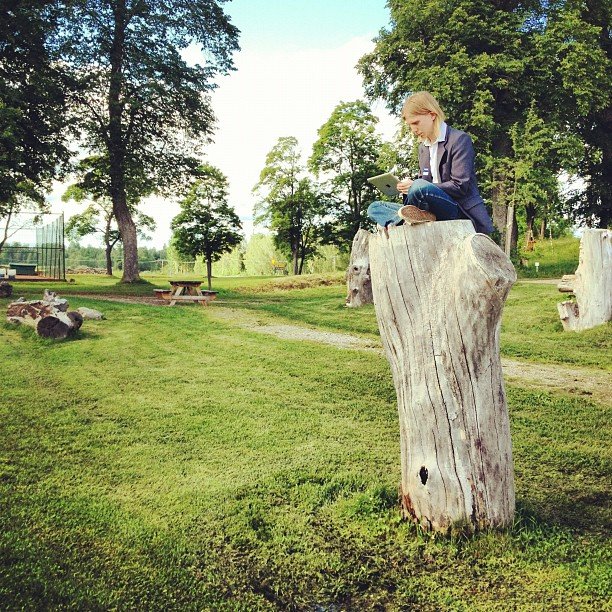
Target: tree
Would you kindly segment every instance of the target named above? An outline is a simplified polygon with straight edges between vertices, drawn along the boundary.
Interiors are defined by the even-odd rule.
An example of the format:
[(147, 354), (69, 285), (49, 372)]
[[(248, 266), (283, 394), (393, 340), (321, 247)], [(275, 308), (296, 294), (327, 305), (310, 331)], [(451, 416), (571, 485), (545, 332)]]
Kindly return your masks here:
[(543, 236), (547, 220), (552, 213), (560, 208), (560, 196), (559, 175), (562, 167), (570, 167), (579, 154), (580, 142), (570, 134), (559, 134), (554, 126), (545, 123), (532, 104), (527, 114), (524, 125), (515, 124), (511, 130), (513, 160), (506, 160), (513, 168), (514, 178), (512, 188), (513, 206), (515, 203), (524, 214), (526, 242), (533, 233), (536, 217), (540, 219), (542, 229), (539, 235)]
[[(57, 42), (77, 82), (73, 102), (89, 149), (107, 158), (109, 165), (109, 195), (124, 244), (123, 283), (139, 280), (136, 228), (128, 203), (127, 188), (130, 172), (138, 172), (138, 180), (132, 180), (132, 185), (142, 185), (146, 191), (176, 189), (197, 167), (196, 155), (200, 144), (210, 137), (214, 120), (208, 94), (214, 87), (212, 80), (217, 74), (225, 74), (233, 67), (232, 52), (237, 50), (238, 31), (230, 22), (219, 5), (225, 0), (145, 0), (79, 0), (65, 5), (64, 18)], [(188, 64), (182, 53), (190, 45), (200, 48), (205, 59), (203, 64)]]
[(45, 211), (44, 194), (49, 189), (53, 179), (59, 177), (67, 167), (69, 154), (66, 143), (68, 120), (65, 93), (67, 79), (58, 66), (55, 55), (46, 44), (48, 35), (56, 26), (53, 2), (42, 0), (6, 0), (0, 8), (0, 214), (4, 227), (3, 236), (7, 237), (12, 217), (23, 208)]
[(449, 4), (446, 0), (389, 0), (392, 27), (379, 33), (374, 51), (364, 56), (359, 63), (368, 97), (385, 99), (391, 111), (398, 112), (405, 97), (414, 91), (428, 90), (438, 99), (455, 126), (468, 131), (475, 141), (481, 186), (485, 197), (490, 197), (493, 204), (493, 221), (500, 230), (505, 227), (506, 211), (498, 191), (506, 180), (504, 176), (497, 176), (498, 160), (512, 156), (511, 126), (523, 120), (532, 98), (530, 81), (524, 78), (533, 41), (530, 34), (543, 26), (538, 11), (540, 2), (514, 0), (459, 0)]
[[(386, 171), (390, 171), (400, 178), (407, 177), (413, 177), (417, 175), (419, 169), (418, 160), (418, 141), (412, 134), (404, 123), (395, 134), (393, 140), (383, 142), (381, 146), (378, 161), (378, 166)], [(387, 197), (380, 193), (381, 199)]]
[(283, 257), (283, 254), (278, 251), (273, 236), (269, 234), (257, 233), (252, 235), (248, 241), (244, 255), (244, 268), (248, 276), (259, 276), (270, 275), (272, 272), (272, 261)]
[[(359, 65), (369, 98), (383, 98), (396, 113), (404, 97), (413, 91), (425, 89), (435, 94), (455, 125), (470, 132), (475, 139), (480, 180), (484, 196), (492, 201), (494, 223), (501, 231), (506, 221), (506, 210), (515, 174), (508, 170), (508, 161), (514, 157), (512, 130), (525, 125), (530, 107), (535, 102), (538, 114), (549, 129), (563, 135), (569, 132), (579, 135), (585, 144), (585, 152), (578, 170), (587, 187), (575, 202), (575, 217), (604, 226), (612, 221), (612, 195), (609, 177), (612, 173), (612, 144), (607, 136), (612, 127), (612, 84), (610, 25), (611, 4), (605, 0), (492, 0), (458, 0), (450, 4), (444, 0), (430, 0), (424, 3), (413, 0), (390, 0), (392, 28), (380, 32), (374, 51), (361, 59)], [(552, 153), (543, 149), (542, 158), (552, 157)]]
[[(113, 272), (112, 259), (112, 251), (116, 244), (121, 241), (121, 234), (116, 226), (114, 212), (112, 204), (108, 198), (91, 201), (84, 211), (71, 217), (65, 227), (66, 235), (72, 238), (80, 238), (94, 234), (101, 234), (105, 252), (106, 275), (112, 276)], [(131, 214), (136, 220), (137, 231), (142, 238), (147, 239), (144, 229), (154, 231), (156, 226), (153, 218), (137, 210), (132, 210)], [(87, 194), (74, 186), (70, 186), (62, 197), (63, 201), (73, 200), (79, 202), (83, 202), (88, 198)]]
[[(107, 274), (112, 277), (112, 250), (121, 239), (121, 233), (117, 227), (113, 204), (108, 196), (110, 184), (108, 156), (92, 155), (81, 160), (77, 166), (77, 172), (80, 176), (80, 180), (68, 188), (62, 197), (62, 201), (91, 202), (82, 213), (72, 216), (66, 226), (66, 233), (70, 236), (81, 237), (97, 233), (102, 234), (105, 249)], [(147, 239), (143, 229), (152, 231), (156, 228), (155, 219), (137, 210), (138, 199), (146, 193), (147, 186), (139, 182), (140, 177), (138, 172), (127, 172), (126, 177), (126, 201), (132, 217), (136, 219), (137, 234), (142, 238)]]
[(206, 262), (208, 289), (211, 290), (212, 263), (218, 260), (223, 253), (230, 251), (242, 241), (242, 235), (239, 231), (242, 226), (239, 218), (227, 202), (228, 192), (227, 179), (219, 170), (209, 165), (200, 166), (198, 173), (200, 178), (194, 183), (188, 194), (180, 203), (181, 211), (173, 220), (171, 226), (173, 230), (172, 244), (179, 254), (193, 258), (202, 256)]
[(569, 211), (573, 218), (590, 226), (605, 228), (612, 225), (612, 141), (609, 136), (612, 131), (612, 42), (610, 26), (612, 15), (612, 4), (607, 0), (567, 0), (553, 3), (547, 15), (546, 27), (536, 38), (536, 51), (534, 55), (531, 79), (537, 83), (539, 91), (538, 108), (557, 124), (560, 132), (574, 134), (584, 142), (584, 150), (577, 168), (573, 168), (583, 181), (585, 186), (572, 201)]
[(345, 250), (349, 248), (356, 233), (361, 227), (368, 228), (371, 224), (367, 218), (367, 206), (374, 198), (374, 188), (366, 179), (382, 172), (378, 164), (381, 142), (375, 131), (377, 120), (365, 102), (360, 101), (337, 104), (328, 120), (318, 131), (319, 138), (313, 146), (313, 153), (309, 160), (309, 167), (317, 176), (325, 174), (330, 176), (329, 183), (338, 207), (332, 212), (333, 220), (325, 225), (323, 238), (326, 243), (335, 244)]
[(266, 164), (260, 175), (260, 179), (253, 191), (261, 195), (261, 200), (255, 207), (255, 223), (268, 223), (268, 228), (275, 232), (275, 243), (278, 248), (290, 250), (292, 259), (293, 273), (297, 275), (302, 273), (305, 260), (316, 253), (317, 239), (325, 208), (324, 198), (310, 179), (304, 175), (305, 168), (301, 165), (297, 139), (293, 137), (281, 137), (266, 157)]

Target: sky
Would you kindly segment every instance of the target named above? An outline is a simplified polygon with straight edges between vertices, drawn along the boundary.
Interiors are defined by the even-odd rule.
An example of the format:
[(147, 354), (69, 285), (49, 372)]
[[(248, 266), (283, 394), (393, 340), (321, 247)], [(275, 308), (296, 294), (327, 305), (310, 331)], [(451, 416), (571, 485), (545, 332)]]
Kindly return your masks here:
[[(217, 119), (214, 142), (205, 149), (205, 161), (217, 167), (227, 176), (229, 183), (229, 202), (240, 216), (247, 237), (253, 232), (252, 213), (255, 202), (252, 191), (265, 164), (265, 156), (281, 136), (294, 136), (298, 140), (306, 161), (317, 138), (317, 131), (328, 119), (337, 104), (364, 98), (362, 80), (354, 68), (360, 57), (374, 48), (373, 39), (381, 28), (388, 26), (389, 15), (385, 0), (234, 0), (223, 5), (224, 9), (241, 32), (239, 44), (242, 49), (234, 55), (235, 71), (217, 80), (219, 86), (212, 95), (212, 106)], [(141, 209), (155, 219), (158, 227), (150, 240), (139, 244), (159, 248), (170, 241), (170, 220), (179, 212), (178, 202), (154, 197), (144, 201)], [(382, 102), (376, 102), (371, 108), (380, 119), (380, 134), (391, 139), (398, 121), (387, 113)], [(50, 198), (53, 212), (64, 211), (67, 218), (79, 210), (75, 205), (61, 203), (59, 199), (65, 187), (58, 184)], [(197, 49), (187, 49), (184, 54), (187, 61), (198, 61)]]

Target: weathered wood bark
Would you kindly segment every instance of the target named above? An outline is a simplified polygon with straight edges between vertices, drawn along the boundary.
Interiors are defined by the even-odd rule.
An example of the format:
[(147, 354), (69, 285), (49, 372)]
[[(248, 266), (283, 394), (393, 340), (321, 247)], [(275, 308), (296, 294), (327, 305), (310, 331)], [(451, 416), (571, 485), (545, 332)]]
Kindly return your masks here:
[(597, 326), (612, 320), (612, 231), (605, 229), (592, 229), (584, 231), (581, 241), (580, 248), (579, 264), (571, 284), (571, 288), (576, 297), (576, 301), (566, 301), (558, 304), (558, 311), (565, 331), (579, 331)]
[(129, 20), (128, 9), (126, 0), (119, 0), (114, 3), (112, 27), (112, 42), (110, 50), (110, 77), (108, 93), (108, 134), (107, 147), (109, 156), (110, 192), (115, 217), (122, 239), (124, 256), (122, 282), (130, 283), (139, 281), (137, 242), (137, 229), (127, 202), (126, 183), (126, 153), (127, 149), (125, 115), (125, 102), (123, 101), (124, 75), (126, 51), (126, 36)]
[(371, 282), (369, 256), (369, 241), (371, 234), (367, 230), (360, 229), (355, 235), (353, 240), (349, 265), (347, 271), (347, 288), (346, 307), (357, 307), (367, 304), (373, 303), (372, 286)]
[(11, 323), (24, 324), (35, 328), (38, 335), (45, 338), (63, 339), (75, 333), (82, 325), (83, 317), (76, 311), (68, 312), (68, 301), (60, 299), (53, 293), (45, 291), (44, 300), (26, 301), (21, 299), (8, 305), (7, 312), (7, 321)]
[(387, 236), (382, 232), (370, 238), (370, 261), (375, 308), (383, 345), (390, 364), (398, 400), (401, 448), (401, 500), (404, 513), (427, 529), (447, 531), (455, 525), (472, 530), (509, 525), (513, 519), (515, 504), (511, 440), (499, 351), (500, 320), (505, 299), (516, 277), (512, 264), (500, 248), (485, 235), (475, 233), (471, 222), (462, 220), (392, 228)]

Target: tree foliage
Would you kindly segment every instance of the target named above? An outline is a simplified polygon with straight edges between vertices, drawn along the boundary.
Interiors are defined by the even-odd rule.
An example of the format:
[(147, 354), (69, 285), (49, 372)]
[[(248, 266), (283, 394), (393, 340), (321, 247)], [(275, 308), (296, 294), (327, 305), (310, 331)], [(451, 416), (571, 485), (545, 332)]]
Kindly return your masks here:
[(44, 195), (49, 190), (52, 180), (58, 177), (67, 166), (69, 155), (66, 143), (68, 120), (65, 92), (68, 84), (66, 76), (60, 69), (53, 52), (47, 44), (49, 35), (56, 27), (55, 3), (47, 0), (6, 0), (0, 7), (0, 219), (4, 219), (7, 227), (11, 217), (24, 207), (45, 210)]
[(305, 169), (301, 162), (297, 139), (293, 137), (281, 137), (266, 157), (265, 165), (260, 174), (260, 180), (253, 190), (262, 198), (255, 207), (255, 223), (265, 223), (273, 231), (277, 247), (290, 252), (293, 265), (293, 274), (301, 274), (306, 259), (315, 254), (321, 225), (326, 206), (325, 198), (311, 179), (305, 175)]
[(612, 4), (607, 0), (568, 0), (552, 3), (547, 15), (547, 27), (536, 37), (536, 52), (532, 60), (540, 94), (537, 102), (543, 113), (557, 124), (561, 133), (570, 133), (581, 139), (585, 148), (576, 168), (568, 168), (579, 176), (584, 186), (569, 203), (568, 211), (573, 218), (590, 226), (609, 227), (612, 223), (612, 118), (612, 43), (611, 32)]
[[(562, 137), (568, 133), (580, 136), (586, 148), (578, 165), (573, 155), (565, 158), (566, 170), (576, 169), (587, 184), (576, 204), (576, 216), (604, 226), (610, 222), (610, 183), (612, 152), (609, 134), (612, 126), (611, 83), (610, 3), (606, 0), (495, 0), (490, 2), (482, 0), (426, 0), (390, 0), (391, 26), (379, 33), (374, 51), (364, 56), (359, 62), (368, 97), (385, 99), (390, 109), (397, 113), (405, 96), (417, 90), (429, 90), (438, 98), (455, 126), (470, 132), (475, 141), (480, 182), (484, 195), (493, 203), (493, 218), (497, 227), (504, 227), (506, 195), (512, 189), (514, 172), (508, 172), (508, 160), (515, 158), (517, 141), (529, 137), (530, 110), (535, 105), (538, 115), (550, 132)], [(546, 168), (553, 169), (558, 148), (554, 146), (541, 150), (541, 157)], [(542, 175), (542, 190), (550, 177)]]
[[(232, 69), (232, 52), (237, 49), (238, 30), (231, 24), (221, 7), (223, 0), (83, 0), (75, 0), (67, 5), (57, 43), (77, 82), (73, 100), (88, 149), (109, 159), (109, 194), (124, 243), (125, 258), (123, 280), (129, 282), (138, 280), (136, 229), (127, 202), (126, 185), (141, 186), (144, 193), (178, 186), (197, 166), (198, 147), (210, 137), (214, 121), (208, 95), (214, 86), (213, 78)], [(197, 49), (202, 52), (202, 63), (187, 62), (186, 51)]]
[(218, 260), (222, 254), (230, 251), (242, 241), (241, 224), (239, 217), (227, 202), (228, 192), (227, 179), (219, 170), (209, 165), (203, 165), (198, 170), (199, 179), (195, 182), (187, 195), (180, 203), (181, 211), (172, 221), (171, 226), (173, 230), (172, 246), (182, 255), (192, 258), (203, 257), (207, 266), (208, 288), (211, 290), (212, 263)]
[(543, 236), (546, 224), (551, 216), (557, 216), (561, 207), (559, 177), (562, 167), (570, 167), (579, 155), (581, 149), (579, 141), (570, 134), (559, 134), (554, 126), (546, 123), (538, 114), (533, 104), (527, 114), (524, 124), (515, 124), (511, 129), (513, 157), (503, 161), (513, 170), (512, 199), (524, 216), (527, 238), (533, 231), (536, 218), (540, 220), (542, 228), (540, 232)]
[(367, 207), (374, 198), (374, 189), (366, 179), (382, 172), (378, 162), (382, 143), (375, 130), (377, 120), (366, 103), (360, 100), (337, 105), (328, 120), (318, 131), (318, 139), (313, 146), (313, 152), (309, 160), (309, 167), (317, 176), (328, 177), (328, 183), (335, 202), (331, 221), (324, 226), (323, 239), (326, 243), (335, 244), (344, 250), (349, 249), (353, 238), (359, 228), (372, 225), (367, 217)]

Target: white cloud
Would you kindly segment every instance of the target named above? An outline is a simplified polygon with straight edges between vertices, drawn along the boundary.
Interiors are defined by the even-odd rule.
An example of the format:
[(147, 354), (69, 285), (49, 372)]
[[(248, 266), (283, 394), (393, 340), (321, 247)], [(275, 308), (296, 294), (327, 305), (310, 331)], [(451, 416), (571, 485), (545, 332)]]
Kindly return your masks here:
[[(252, 232), (252, 213), (254, 201), (251, 190), (257, 182), (267, 154), (280, 136), (295, 136), (300, 144), (306, 160), (317, 137), (317, 131), (329, 117), (334, 107), (340, 102), (363, 98), (362, 79), (355, 69), (358, 59), (374, 47), (370, 37), (353, 38), (336, 49), (308, 49), (270, 52), (244, 51), (235, 56), (236, 71), (221, 79), (212, 99), (213, 107), (218, 120), (214, 144), (208, 147), (206, 154), (207, 161), (216, 166), (228, 177), (230, 186), (230, 203), (244, 221), (247, 236)], [(150, 198), (142, 209), (156, 219), (158, 228), (150, 244), (159, 247), (170, 240), (170, 220), (178, 213), (178, 204), (158, 198)], [(376, 105), (373, 110), (381, 119), (381, 132), (387, 139), (393, 135), (397, 121), (389, 116), (381, 105)], [(197, 61), (197, 56), (190, 50), (186, 55)]]

